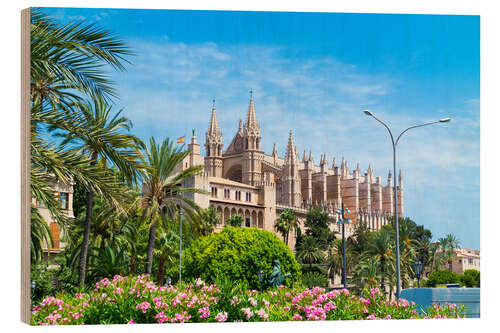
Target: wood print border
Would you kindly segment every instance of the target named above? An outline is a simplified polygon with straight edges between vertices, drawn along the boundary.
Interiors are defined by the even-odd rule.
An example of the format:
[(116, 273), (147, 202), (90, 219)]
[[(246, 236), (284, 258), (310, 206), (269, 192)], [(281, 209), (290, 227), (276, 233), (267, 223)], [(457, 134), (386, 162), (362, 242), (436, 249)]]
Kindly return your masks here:
[(29, 220), (30, 212), (30, 167), (30, 7), (21, 11), (21, 206), (21, 295), (20, 305), (21, 307), (21, 321), (27, 324), (30, 324), (30, 218)]

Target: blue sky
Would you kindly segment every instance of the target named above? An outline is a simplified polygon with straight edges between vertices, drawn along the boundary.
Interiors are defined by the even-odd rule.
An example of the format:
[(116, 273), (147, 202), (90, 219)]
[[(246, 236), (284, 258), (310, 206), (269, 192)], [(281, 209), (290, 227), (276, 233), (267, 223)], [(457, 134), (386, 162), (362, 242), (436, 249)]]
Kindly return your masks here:
[(316, 160), (325, 152), (330, 166), (332, 159), (346, 158), (351, 170), (359, 162), (363, 172), (371, 161), (376, 174), (385, 182), (392, 163), (391, 147), (386, 129), (361, 112), (367, 108), (390, 125), (396, 134), (408, 126), (449, 116), (453, 118), (451, 123), (415, 129), (405, 134), (398, 147), (398, 166), (402, 169), (405, 194), (405, 215), (430, 229), (435, 239), (452, 232), (460, 239), (463, 247), (479, 248), (479, 143), (479, 91), (480, 87), (479, 16), (406, 15), (203, 11), (188, 11), (46, 8), (45, 12), (62, 22), (83, 20), (96, 23), (112, 30), (128, 43), (137, 54), (125, 73), (112, 73), (121, 97), (115, 102), (134, 123), (134, 132), (142, 139), (189, 136), (193, 127), (202, 142), (208, 124), (212, 101), (215, 97), (219, 122), (226, 148), (237, 129), (238, 118), (244, 119), (248, 105), (249, 89), (253, 89), (257, 115), (261, 127), (263, 148), (268, 154), (276, 142), (279, 154), (284, 155), (289, 129), (293, 130), (298, 152), (311, 149)]

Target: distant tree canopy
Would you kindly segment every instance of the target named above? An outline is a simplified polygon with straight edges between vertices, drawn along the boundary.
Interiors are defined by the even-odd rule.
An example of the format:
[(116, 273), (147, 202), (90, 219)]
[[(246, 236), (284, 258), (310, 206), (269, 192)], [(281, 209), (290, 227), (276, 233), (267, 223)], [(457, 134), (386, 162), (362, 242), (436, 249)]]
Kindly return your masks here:
[[(333, 221), (329, 218), (328, 213), (323, 211), (320, 207), (314, 207), (308, 211), (304, 225), (305, 227), (305, 234), (310, 237), (314, 238), (318, 244), (321, 250), (325, 250), (328, 246), (335, 238), (335, 232), (331, 231), (329, 227)], [(300, 245), (300, 240), (297, 241), (296, 248)]]
[(423, 284), (427, 287), (435, 287), (440, 284), (448, 284), (459, 283), (460, 281), (460, 275), (452, 271), (446, 270), (439, 270), (441, 271), (436, 271), (430, 274), (428, 278)]

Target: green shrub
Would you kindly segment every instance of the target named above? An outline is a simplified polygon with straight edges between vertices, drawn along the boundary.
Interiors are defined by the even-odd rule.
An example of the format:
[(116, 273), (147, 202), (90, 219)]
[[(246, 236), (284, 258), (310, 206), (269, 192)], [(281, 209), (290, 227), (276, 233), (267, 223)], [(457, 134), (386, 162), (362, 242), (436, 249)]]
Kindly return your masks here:
[(50, 294), (54, 293), (53, 278), (53, 273), (48, 269), (46, 264), (42, 264), (40, 265), (32, 265), (30, 274), (31, 276), (31, 282), (30, 286), (31, 296), (32, 303), (36, 303), (41, 301), (45, 297)]
[(449, 270), (439, 270), (441, 271), (436, 271), (430, 274), (428, 278), (423, 284), (427, 287), (436, 287), (436, 285), (443, 284), (447, 284), (458, 283), (460, 282), (460, 278), (459, 274)]
[(466, 287), (480, 287), (480, 272), (476, 270), (472, 269), (468, 269), (470, 270), (465, 270), (463, 275), (460, 275), (460, 280), (462, 285)]
[(300, 267), (290, 249), (273, 233), (255, 228), (242, 228), (226, 226), (221, 232), (207, 236), (198, 238), (185, 252), (183, 259), (183, 277), (189, 281), (199, 277), (204, 280), (213, 283), (216, 279), (226, 277), (234, 281), (245, 283), (251, 288), (259, 289), (259, 282), (257, 272), (261, 269), (265, 272), (264, 287), (268, 285), (268, 278), (272, 270), (274, 260), (279, 260), (283, 274), (292, 273), (285, 280), (285, 284), (290, 286), (295, 282), (301, 281)]
[(328, 279), (326, 274), (324, 274), (317, 272), (308, 272), (302, 275), (302, 282), (304, 286), (308, 288), (319, 287), (324, 287), (324, 288), (328, 287)]

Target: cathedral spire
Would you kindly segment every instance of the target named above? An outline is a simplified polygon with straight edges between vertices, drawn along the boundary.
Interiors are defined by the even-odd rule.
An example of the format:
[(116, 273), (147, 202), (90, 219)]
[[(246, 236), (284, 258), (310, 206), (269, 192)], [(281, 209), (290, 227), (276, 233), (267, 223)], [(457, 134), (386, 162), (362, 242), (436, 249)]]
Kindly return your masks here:
[(206, 133), (205, 149), (206, 149), (205, 169), (210, 176), (217, 177), (222, 177), (222, 166), (221, 162), (222, 154), (222, 135), (220, 130), (218, 126), (215, 104), (215, 98), (212, 105), (211, 116), (208, 129)]
[(320, 159), (320, 164), (321, 166), (325, 166), (328, 167), (326, 158), (326, 154), (322, 154), (321, 161)]
[(302, 162), (306, 162), (307, 161), (306, 158), (306, 150), (304, 149), (303, 155)]
[(399, 173), (398, 179), (399, 183), (399, 185), (401, 188), (403, 183), (402, 180), (402, 173), (400, 168)]
[(278, 155), (276, 145), (276, 143), (274, 143), (273, 148), (272, 156), (275, 157), (279, 156)]
[(291, 130), (290, 129), (286, 153), (285, 158), (288, 163), (293, 164), (297, 162), (297, 154), (295, 146), (293, 142), (293, 135)]
[(244, 126), (245, 132), (252, 131), (257, 132), (255, 133), (260, 132), (260, 129), (256, 116), (255, 108), (253, 98), (253, 92), (254, 91), (250, 90), (250, 99), (247, 116), (246, 121)]
[(336, 159), (337, 158), (333, 157), (332, 166), (333, 171), (337, 166), (336, 165)]
[(312, 150), (310, 150), (309, 155), (308, 161), (312, 162), (313, 165), (314, 163), (312, 154)]
[(214, 137), (215, 137), (221, 134), (218, 125), (216, 112), (215, 103), (215, 98), (213, 101), (211, 117), (208, 130), (207, 135)]

